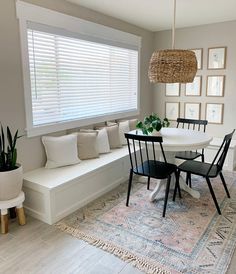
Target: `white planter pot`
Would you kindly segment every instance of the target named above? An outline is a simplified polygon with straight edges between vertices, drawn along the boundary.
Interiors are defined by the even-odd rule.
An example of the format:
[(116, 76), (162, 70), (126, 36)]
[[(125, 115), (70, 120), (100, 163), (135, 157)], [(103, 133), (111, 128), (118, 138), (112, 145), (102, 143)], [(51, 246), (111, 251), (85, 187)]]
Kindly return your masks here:
[(23, 170), (21, 165), (17, 164), (18, 168), (14, 170), (2, 172), (0, 172), (0, 201), (3, 201), (12, 199), (18, 196), (21, 191), (22, 187), (23, 179)]

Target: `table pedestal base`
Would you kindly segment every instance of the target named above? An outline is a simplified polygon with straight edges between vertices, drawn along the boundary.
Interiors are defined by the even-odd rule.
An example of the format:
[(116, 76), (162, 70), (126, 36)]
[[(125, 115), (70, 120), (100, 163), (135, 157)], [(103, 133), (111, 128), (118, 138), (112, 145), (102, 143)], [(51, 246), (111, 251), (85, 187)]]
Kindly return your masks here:
[[(181, 190), (183, 190), (187, 192), (193, 197), (199, 199), (200, 197), (200, 193), (197, 191), (191, 188), (186, 184), (185, 179), (182, 175), (181, 175), (179, 179), (179, 182)], [(157, 196), (161, 189), (166, 183), (166, 179), (164, 180), (155, 180), (157, 181), (155, 189), (154, 189), (150, 195), (150, 201), (154, 201), (157, 197)], [(175, 153), (173, 152), (165, 152), (166, 158), (167, 158), (167, 162), (176, 164)], [(170, 189), (174, 189), (175, 187), (175, 180), (176, 182), (175, 176), (176, 175), (172, 174), (172, 177)], [(179, 160), (178, 161), (179, 163)]]

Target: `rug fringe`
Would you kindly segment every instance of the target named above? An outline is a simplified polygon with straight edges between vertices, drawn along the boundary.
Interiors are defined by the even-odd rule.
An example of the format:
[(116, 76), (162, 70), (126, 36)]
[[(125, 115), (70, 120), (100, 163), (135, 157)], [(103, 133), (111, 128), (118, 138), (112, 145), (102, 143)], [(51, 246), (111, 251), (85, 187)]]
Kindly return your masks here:
[(171, 274), (171, 272), (164, 269), (156, 265), (155, 263), (140, 257), (139, 257), (124, 249), (115, 245), (111, 244), (97, 238), (84, 233), (79, 231), (78, 229), (74, 228), (71, 227), (59, 222), (59, 223), (55, 224), (56, 227), (60, 229), (60, 230), (69, 234), (75, 237), (83, 240), (90, 244), (100, 248), (110, 253), (115, 255), (124, 261), (128, 263), (130, 263), (141, 271), (142, 271), (148, 274)]

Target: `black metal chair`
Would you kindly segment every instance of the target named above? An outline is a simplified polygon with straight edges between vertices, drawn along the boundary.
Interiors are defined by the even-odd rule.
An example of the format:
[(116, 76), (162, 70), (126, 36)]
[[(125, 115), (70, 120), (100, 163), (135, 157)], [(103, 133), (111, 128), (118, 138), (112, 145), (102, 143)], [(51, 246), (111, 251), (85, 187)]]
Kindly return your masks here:
[[(161, 179), (167, 179), (165, 194), (163, 214), (162, 216), (165, 217), (167, 203), (172, 173), (175, 173), (176, 179), (176, 184), (175, 188), (178, 189), (181, 198), (181, 196), (177, 173), (177, 166), (173, 164), (167, 163), (165, 155), (162, 144), (162, 136), (151, 136), (125, 133), (125, 137), (127, 140), (130, 159), (131, 166), (129, 180), (127, 196), (126, 206), (128, 206), (132, 183), (133, 173), (139, 175), (148, 177), (148, 188), (149, 190), (150, 178)], [(156, 160), (156, 155), (155, 148), (156, 144), (160, 146), (161, 154), (163, 158), (164, 162)]]
[[(208, 123), (208, 121), (206, 120), (198, 120), (181, 118), (177, 118), (177, 128), (183, 128), (201, 131), (205, 132), (206, 131), (206, 127)], [(204, 149), (202, 149), (201, 153), (197, 151), (184, 151), (178, 152), (175, 154), (175, 158), (186, 160), (193, 160), (201, 156), (202, 162), (204, 162)]]
[[(178, 175), (179, 177), (181, 171), (205, 177), (208, 186), (212, 197), (218, 212), (221, 216), (221, 212), (212, 187), (211, 183), (210, 178), (214, 178), (220, 175), (221, 180), (227, 195), (230, 199), (230, 195), (224, 178), (222, 172), (223, 166), (225, 161), (232, 137), (235, 131), (233, 129), (232, 133), (225, 135), (224, 139), (212, 163), (210, 164), (192, 160), (188, 160), (178, 166)], [(175, 200), (176, 192), (176, 188), (174, 192), (173, 200)]]

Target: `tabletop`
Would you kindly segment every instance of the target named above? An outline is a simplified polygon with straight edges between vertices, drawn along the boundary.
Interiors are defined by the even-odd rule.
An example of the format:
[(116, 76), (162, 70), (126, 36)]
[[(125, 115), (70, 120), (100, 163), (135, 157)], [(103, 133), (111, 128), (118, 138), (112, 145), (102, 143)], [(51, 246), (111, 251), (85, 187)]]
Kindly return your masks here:
[(163, 139), (163, 144), (162, 142), (165, 151), (184, 151), (200, 149), (207, 147), (210, 143), (212, 139), (213, 138), (206, 133), (199, 131), (187, 129), (177, 128), (162, 128), (160, 132)]

